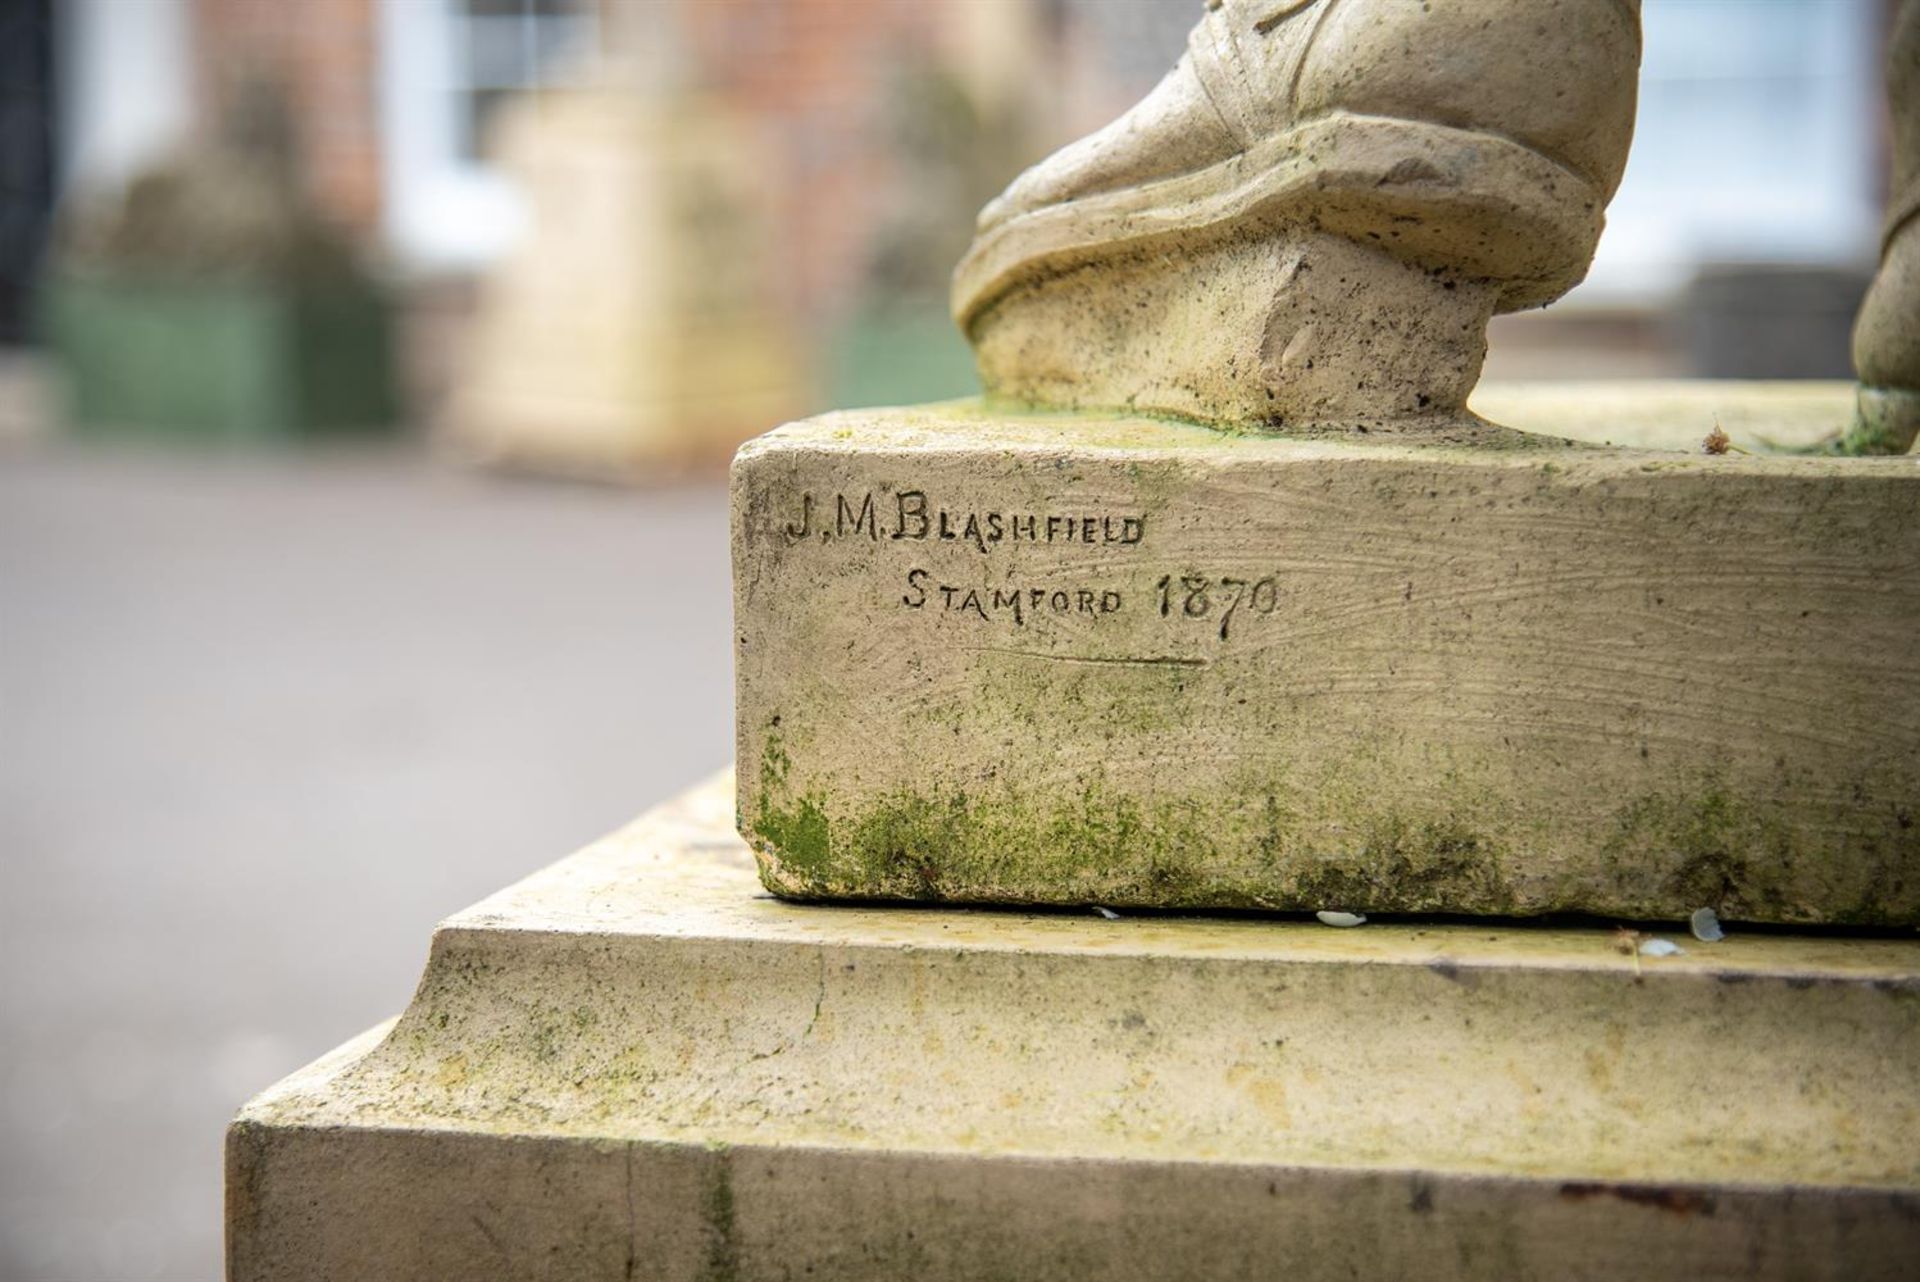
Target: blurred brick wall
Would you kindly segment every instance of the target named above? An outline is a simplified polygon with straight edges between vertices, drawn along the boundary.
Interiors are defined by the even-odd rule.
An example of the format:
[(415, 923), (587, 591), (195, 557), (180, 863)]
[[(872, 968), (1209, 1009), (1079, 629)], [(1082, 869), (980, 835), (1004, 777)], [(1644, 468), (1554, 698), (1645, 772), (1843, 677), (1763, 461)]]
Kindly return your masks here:
[[(779, 174), (780, 205), (774, 223), (787, 233), (790, 300), (809, 315), (842, 300), (857, 281), (891, 169), (887, 132), (888, 94), (894, 77), (910, 60), (936, 58), (941, 29), (961, 0), (688, 0), (681, 8), (701, 80), (762, 125)], [(344, 225), (370, 238), (379, 228), (382, 194), (378, 0), (194, 0), (201, 116), (211, 129), (257, 79), (270, 77), (287, 91), (305, 175), (322, 208)], [(602, 0), (611, 5), (656, 0)]]
[[(679, 7), (698, 79), (760, 124), (777, 172), (778, 205), (773, 221), (787, 237), (785, 293), (802, 316), (829, 316), (856, 291), (888, 195), (902, 179), (889, 111), (903, 70), (949, 58), (958, 13), (981, 0), (680, 0)], [(371, 240), (379, 231), (383, 199), (379, 75), (380, 0), (193, 0), (200, 116), (211, 130), (256, 80), (270, 78), (287, 92), (303, 169), (319, 205), (344, 226)], [(1137, 30), (1145, 16), (1177, 11), (1184, 26), (1192, 0), (1023, 0), (1028, 6), (1070, 12), (1078, 29), (1066, 44), (1080, 43), (1103, 70), (1134, 55), (1155, 66), (1169, 60)], [(582, 0), (606, 9), (657, 4), (662, 0)], [(1054, 48), (1041, 63), (1064, 80), (1074, 79)]]
[(780, 173), (781, 202), (774, 224), (787, 232), (791, 299), (803, 314), (818, 315), (845, 301), (857, 283), (891, 169), (886, 116), (891, 78), (910, 60), (932, 57), (947, 0), (698, 0), (684, 8), (687, 27), (709, 86), (761, 122)]
[(193, 0), (201, 117), (213, 129), (246, 91), (248, 83), (265, 77), (285, 87), (304, 172), (319, 206), (339, 223), (366, 238), (376, 233), (381, 211), (381, 169), (378, 70), (378, 0)]

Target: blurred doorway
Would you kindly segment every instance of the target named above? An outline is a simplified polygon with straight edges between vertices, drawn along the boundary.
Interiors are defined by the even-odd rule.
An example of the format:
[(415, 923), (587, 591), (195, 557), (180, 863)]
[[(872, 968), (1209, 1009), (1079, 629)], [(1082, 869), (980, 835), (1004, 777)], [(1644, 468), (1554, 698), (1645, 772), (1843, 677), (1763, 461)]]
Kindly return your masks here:
[(51, 216), (55, 190), (54, 141), (55, 100), (51, 0), (0, 0), (0, 343), (12, 344), (26, 341), (31, 327), (32, 285)]

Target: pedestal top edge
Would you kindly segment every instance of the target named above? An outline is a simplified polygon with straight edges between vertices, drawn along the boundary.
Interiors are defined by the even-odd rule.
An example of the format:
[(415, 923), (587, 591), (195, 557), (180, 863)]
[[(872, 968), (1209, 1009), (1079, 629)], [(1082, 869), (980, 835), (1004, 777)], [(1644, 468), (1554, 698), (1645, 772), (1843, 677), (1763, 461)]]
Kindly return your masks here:
[[(585, 937), (607, 943), (700, 939), (767, 946), (958, 953), (1000, 952), (1087, 958), (1148, 957), (1166, 961), (1409, 966), (1436, 969), (1597, 972), (1643, 981), (1680, 977), (1889, 984), (1920, 988), (1920, 938), (1734, 931), (1711, 945), (1692, 938), (1684, 921), (1662, 928), (1641, 923), (1637, 940), (1607, 924), (1569, 925), (1490, 919), (1484, 922), (1382, 919), (1354, 928), (1327, 927), (1312, 916), (1121, 914), (1110, 920), (1093, 904), (1080, 911), (993, 905), (907, 905), (795, 902), (777, 899), (758, 884), (749, 848), (734, 829), (734, 773), (728, 769), (648, 812), (627, 827), (442, 922), (440, 931), (511, 949), (528, 943), (530, 936)], [(1673, 955), (1640, 955), (1635, 944), (1666, 938), (1684, 951)]]
[[(1090, 411), (1042, 411), (997, 405), (977, 398), (912, 406), (841, 410), (783, 425), (743, 445), (737, 458), (744, 463), (779, 449), (858, 453), (990, 453), (1183, 458), (1223, 462), (1295, 462), (1329, 460), (1469, 462), (1489, 467), (1718, 472), (1813, 475), (1920, 476), (1920, 456), (1864, 459), (1799, 454), (1845, 420), (1847, 408), (1828, 384), (1684, 383), (1490, 385), (1473, 407), (1537, 436), (1532, 442), (1497, 448), (1439, 438), (1415, 441), (1378, 432), (1292, 436), (1229, 432), (1186, 421)], [(1728, 436), (1726, 453), (1708, 454), (1705, 441), (1718, 428)]]

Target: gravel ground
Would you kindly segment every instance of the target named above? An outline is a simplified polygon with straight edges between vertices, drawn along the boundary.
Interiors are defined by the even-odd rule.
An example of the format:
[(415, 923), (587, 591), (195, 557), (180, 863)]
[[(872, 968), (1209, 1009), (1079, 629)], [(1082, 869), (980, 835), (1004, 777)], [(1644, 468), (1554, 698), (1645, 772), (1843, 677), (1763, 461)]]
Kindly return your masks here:
[(632, 492), (451, 473), (405, 451), (235, 458), (17, 445), (0, 458), (0, 1279), (210, 1279), (220, 1276), (221, 1138), (224, 1121), (246, 1096), (405, 1005), (436, 919), (559, 857), (726, 762), (731, 739), (726, 516), (721, 483)]

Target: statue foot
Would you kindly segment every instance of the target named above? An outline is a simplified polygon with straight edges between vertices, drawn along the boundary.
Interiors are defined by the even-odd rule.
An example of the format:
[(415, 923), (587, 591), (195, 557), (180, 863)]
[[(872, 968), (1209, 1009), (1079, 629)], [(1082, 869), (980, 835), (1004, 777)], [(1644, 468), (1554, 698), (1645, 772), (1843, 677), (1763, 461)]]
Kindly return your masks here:
[(1499, 296), (1493, 282), (1413, 265), (1382, 249), (1327, 233), (1297, 230), (1261, 238), (1171, 247), (1161, 254), (1092, 265), (1023, 283), (976, 333), (976, 354), (985, 383), (995, 395), (1024, 404), (1177, 416), (1233, 429), (1312, 435), (1385, 432), (1481, 443), (1510, 443), (1523, 435), (1482, 422), (1463, 408), (1485, 360), (1485, 329)]
[(1464, 408), (1484, 356), (1484, 323), (1494, 313), (1551, 302), (1584, 275), (1630, 140), (1640, 30), (1633, 0), (1432, 0), (1420, 5), (1358, 0), (1214, 0), (1179, 64), (1133, 112), (1026, 173), (982, 214), (980, 234), (955, 274), (953, 312), (975, 347), (989, 392), (1044, 404), (1152, 410), (1251, 428), (1315, 429), (1441, 421), (1472, 426)]

